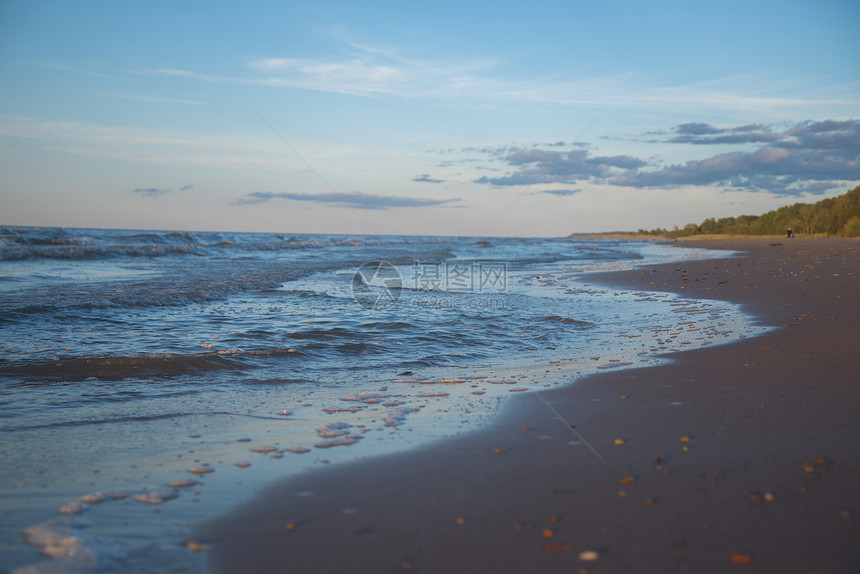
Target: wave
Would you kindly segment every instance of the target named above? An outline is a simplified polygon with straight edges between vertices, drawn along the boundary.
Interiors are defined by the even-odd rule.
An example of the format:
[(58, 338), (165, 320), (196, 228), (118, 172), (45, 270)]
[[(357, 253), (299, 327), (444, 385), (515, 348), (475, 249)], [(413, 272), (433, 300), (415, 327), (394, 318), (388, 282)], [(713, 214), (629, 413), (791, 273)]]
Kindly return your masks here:
[(121, 416), (102, 418), (59, 421), (41, 424), (25, 425), (13, 427), (4, 427), (0, 428), (4, 432), (26, 431), (44, 429), (112, 424), (121, 424), (139, 422), (147, 422), (194, 417), (204, 415), (208, 417), (219, 416), (240, 417), (267, 420), (283, 420), (283, 417), (278, 417), (227, 411), (207, 411), (201, 412), (195, 411), (193, 412), (183, 412), (163, 413), (147, 415)]
[(257, 349), (230, 349), (199, 353), (161, 353), (59, 358), (57, 360), (22, 363), (0, 360), (0, 376), (29, 376), (53, 380), (84, 380), (90, 378), (112, 380), (134, 377), (148, 378), (171, 377), (215, 371), (245, 371), (256, 367), (255, 358), (304, 358), (308, 354), (297, 349), (276, 347)]
[(582, 328), (592, 328), (596, 326), (592, 323), (555, 315), (540, 317), (539, 320), (549, 322), (555, 322), (560, 323), (566, 325), (571, 325), (576, 326)]
[(179, 354), (152, 354), (83, 358), (77, 357), (47, 362), (37, 362), (26, 364), (0, 365), (0, 375), (13, 376), (29, 376), (57, 380), (84, 380), (90, 378), (115, 380), (131, 377), (166, 377), (218, 370), (245, 370), (249, 365), (242, 361), (239, 354), (215, 353)]
[(16, 261), (33, 259), (84, 260), (121, 258), (160, 257), (180, 255), (215, 255), (221, 252), (263, 252), (318, 249), (330, 247), (353, 248), (391, 244), (404, 244), (403, 238), (373, 238), (346, 236), (288, 236), (276, 234), (207, 232), (197, 233), (173, 231), (168, 232), (22, 227), (0, 227), (0, 261)]

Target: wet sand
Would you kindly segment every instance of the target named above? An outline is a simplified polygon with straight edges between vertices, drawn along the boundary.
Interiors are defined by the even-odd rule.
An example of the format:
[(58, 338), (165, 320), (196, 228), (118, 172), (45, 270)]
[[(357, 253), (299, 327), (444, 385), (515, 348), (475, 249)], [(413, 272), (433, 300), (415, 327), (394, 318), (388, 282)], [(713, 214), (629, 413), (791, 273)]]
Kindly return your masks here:
[(856, 572), (860, 566), (860, 267), (860, 240), (763, 238), (686, 241), (679, 245), (746, 251), (741, 257), (656, 266), (590, 277), (591, 284), (646, 290), (672, 291), (695, 298), (724, 299), (744, 304), (763, 324), (779, 327), (767, 335), (734, 343), (673, 354), (671, 363), (661, 366), (604, 372), (560, 389), (517, 396), (490, 427), (416, 451), (330, 467), (276, 484), (230, 514), (199, 526), (194, 541), (204, 544), (213, 572), (699, 572)]

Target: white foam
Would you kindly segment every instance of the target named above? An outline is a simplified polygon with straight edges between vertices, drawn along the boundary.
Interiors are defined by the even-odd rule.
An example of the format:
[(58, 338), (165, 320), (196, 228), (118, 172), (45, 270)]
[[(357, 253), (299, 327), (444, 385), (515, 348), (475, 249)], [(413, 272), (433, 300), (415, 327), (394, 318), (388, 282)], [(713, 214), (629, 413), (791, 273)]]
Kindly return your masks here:
[(165, 501), (170, 499), (177, 498), (178, 494), (174, 492), (166, 492), (152, 491), (150, 492), (132, 495), (132, 499), (141, 502), (145, 502), (151, 504), (160, 504)]
[(61, 514), (67, 515), (80, 514), (89, 509), (89, 505), (80, 501), (74, 501), (60, 508), (58, 511)]
[(86, 526), (80, 518), (72, 517), (47, 521), (23, 530), (27, 543), (42, 548), (42, 554), (52, 558), (52, 560), (13, 570), (11, 574), (51, 574), (68, 573), (86, 570), (105, 570), (122, 559), (123, 555), (115, 544), (108, 539), (91, 535), (85, 531)]
[(343, 430), (350, 427), (350, 425), (344, 422), (334, 422), (318, 427), (317, 434), (322, 438), (333, 438), (343, 436)]

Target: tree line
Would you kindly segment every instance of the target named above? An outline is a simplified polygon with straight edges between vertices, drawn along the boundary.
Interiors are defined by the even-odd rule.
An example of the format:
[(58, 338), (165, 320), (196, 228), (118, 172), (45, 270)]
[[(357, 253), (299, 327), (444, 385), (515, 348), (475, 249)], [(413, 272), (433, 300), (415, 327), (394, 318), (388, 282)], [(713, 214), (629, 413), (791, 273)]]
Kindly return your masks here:
[(714, 234), (727, 235), (785, 235), (788, 229), (803, 235), (821, 235), (845, 237), (860, 237), (860, 185), (845, 194), (832, 198), (824, 199), (813, 204), (798, 203), (759, 215), (745, 215), (717, 219), (711, 218), (706, 219), (700, 224), (690, 223), (680, 229), (677, 226), (671, 230), (657, 228), (649, 231), (640, 229), (637, 234), (670, 237), (683, 237)]

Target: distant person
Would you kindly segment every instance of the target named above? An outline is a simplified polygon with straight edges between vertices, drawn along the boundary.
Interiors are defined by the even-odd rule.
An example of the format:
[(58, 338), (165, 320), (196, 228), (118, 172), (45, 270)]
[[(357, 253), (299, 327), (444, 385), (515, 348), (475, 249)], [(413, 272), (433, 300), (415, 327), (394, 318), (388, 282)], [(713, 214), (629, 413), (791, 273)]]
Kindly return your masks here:
[(787, 238), (792, 238), (794, 237), (794, 233), (792, 229), (788, 227), (787, 232)]

